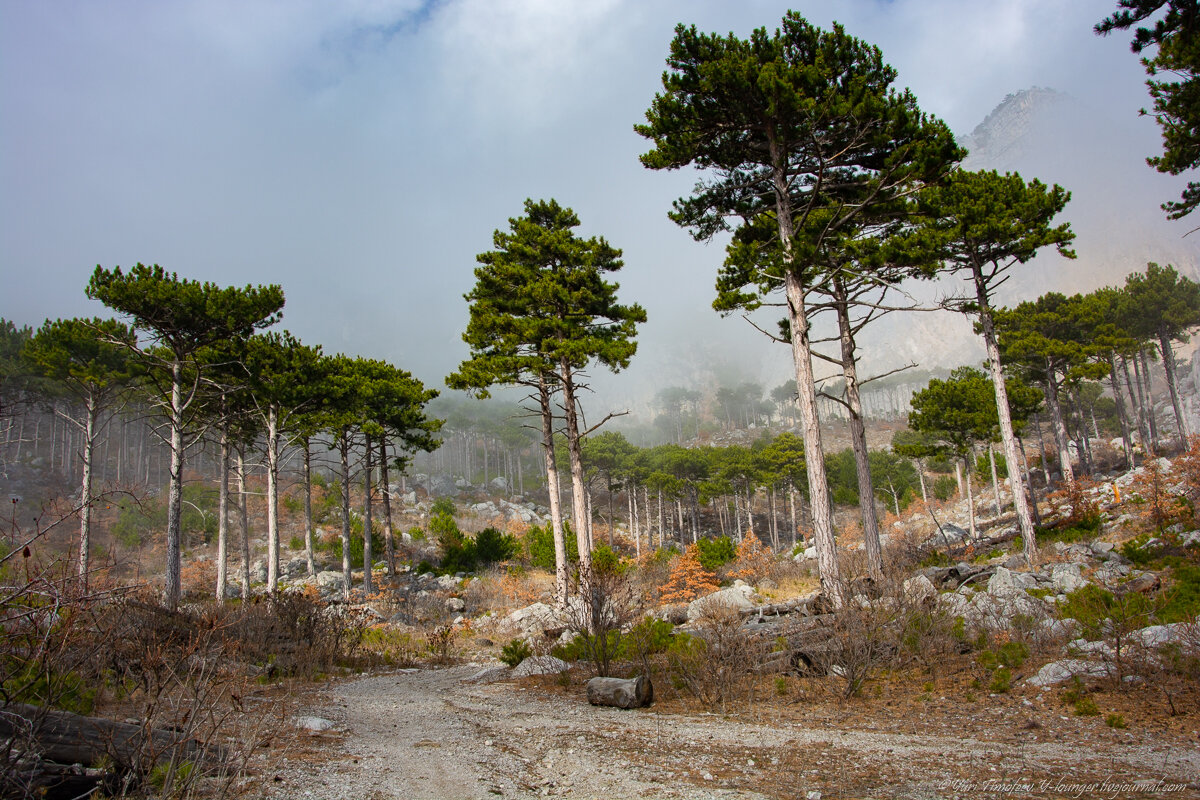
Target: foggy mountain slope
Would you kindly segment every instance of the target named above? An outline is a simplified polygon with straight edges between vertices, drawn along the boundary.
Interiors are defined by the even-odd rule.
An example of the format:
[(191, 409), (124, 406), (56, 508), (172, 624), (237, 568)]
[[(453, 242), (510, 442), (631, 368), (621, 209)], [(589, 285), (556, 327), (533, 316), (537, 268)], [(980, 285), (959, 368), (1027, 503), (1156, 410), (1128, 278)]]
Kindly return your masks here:
[[(1104, 285), (1121, 285), (1128, 273), (1143, 269), (1148, 261), (1174, 265), (1183, 274), (1196, 277), (1200, 263), (1200, 234), (1184, 236), (1197, 223), (1168, 221), (1159, 206), (1178, 195), (1179, 180), (1158, 173), (1145, 163), (1145, 157), (1159, 150), (1154, 123), (1127, 109), (1094, 109), (1059, 91), (1037, 87), (1009, 94), (960, 142), (970, 153), (962, 166), (969, 170), (992, 169), (1060, 185), (1073, 193), (1061, 219), (1069, 221), (1076, 235), (1074, 260), (1065, 259), (1052, 252), (1043, 253), (1027, 264), (1014, 267), (1011, 280), (999, 291), (998, 304), (1012, 305), (1054, 290), (1068, 294), (1090, 291)], [(862, 336), (864, 361), (873, 371), (883, 371), (910, 360), (919, 362), (923, 368), (949, 368), (982, 360), (984, 351), (966, 320), (954, 315), (937, 313), (894, 314)], [(966, 288), (962, 282), (944, 278), (933, 286), (913, 287), (914, 295), (925, 301)]]

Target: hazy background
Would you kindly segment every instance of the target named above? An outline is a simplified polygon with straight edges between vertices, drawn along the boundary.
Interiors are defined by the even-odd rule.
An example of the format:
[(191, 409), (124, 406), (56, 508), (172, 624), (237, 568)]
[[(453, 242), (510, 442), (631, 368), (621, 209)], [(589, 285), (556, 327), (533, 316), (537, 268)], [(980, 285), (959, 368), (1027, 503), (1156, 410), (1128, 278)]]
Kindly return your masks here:
[[(788, 377), (787, 349), (770, 345), (739, 318), (719, 319), (710, 306), (722, 244), (699, 245), (666, 218), (672, 200), (690, 190), (695, 175), (645, 171), (636, 158), (648, 145), (632, 131), (656, 93), (674, 26), (681, 21), (720, 33), (775, 27), (790, 6), (823, 27), (838, 19), (850, 33), (878, 45), (923, 106), (965, 137), (1010, 93), (1040, 85), (1068, 95), (1014, 147), (979, 148), (972, 166), (995, 166), (1062, 183), (1076, 193), (1067, 214), (1080, 234), (1078, 262), (1044, 259), (1010, 287), (1010, 301), (1052, 289), (1079, 291), (1118, 281), (1153, 257), (1193, 272), (1197, 253), (1187, 222), (1167, 224), (1157, 204), (1177, 196), (1184, 181), (1157, 175), (1143, 161), (1159, 151), (1158, 129), (1137, 111), (1148, 103), (1142, 68), (1128, 49), (1128, 34), (1098, 38), (1091, 27), (1115, 7), (1115, 0), (744, 2), (692, 0), (528, 0), (197, 2), (3, 2), (0, 9), (0, 316), (35, 327), (45, 318), (109, 313), (82, 293), (93, 267), (157, 262), (180, 276), (226, 284), (281, 283), (287, 295), (283, 327), (329, 351), (388, 359), (436, 387), (467, 353), (461, 341), (476, 254), (491, 248), (493, 231), (521, 212), (524, 198), (555, 198), (580, 214), (582, 235), (602, 234), (625, 253), (621, 298), (645, 306), (649, 314), (633, 369), (601, 381), (604, 404), (631, 405), (665, 385), (748, 378), (773, 387)], [(968, 325), (956, 319), (925, 317), (898, 322), (865, 343), (869, 365), (914, 358), (931, 367), (974, 358)]]

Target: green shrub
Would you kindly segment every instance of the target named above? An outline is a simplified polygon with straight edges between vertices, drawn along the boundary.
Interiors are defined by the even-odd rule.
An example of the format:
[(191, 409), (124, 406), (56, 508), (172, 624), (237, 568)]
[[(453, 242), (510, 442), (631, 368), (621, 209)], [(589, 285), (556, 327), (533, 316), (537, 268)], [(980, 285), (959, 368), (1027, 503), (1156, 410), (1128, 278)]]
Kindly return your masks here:
[(993, 674), (989, 689), (993, 693), (1000, 694), (1008, 692), (1011, 686), (1012, 676), (1011, 670), (1006, 667), (999, 667)]
[(932, 490), (934, 497), (942, 502), (952, 498), (957, 490), (957, 482), (954, 477), (947, 475), (941, 475), (934, 480)]
[(475, 544), (475, 554), (479, 563), (486, 565), (510, 559), (516, 554), (518, 547), (516, 539), (511, 535), (502, 533), (496, 529), (489, 527), (479, 532), (476, 537)]
[(292, 550), (303, 550), (306, 548), (305, 539), (299, 536), (292, 536), (289, 541), (289, 548)]
[(728, 535), (710, 539), (699, 539), (697, 543), (700, 563), (708, 571), (713, 571), (736, 558), (736, 547)]
[(501, 661), (510, 667), (515, 667), (524, 660), (532, 655), (532, 650), (528, 643), (523, 639), (518, 638), (512, 640), (503, 646), (499, 657)]
[(1088, 696), (1084, 696), (1075, 701), (1074, 706), (1074, 712), (1076, 716), (1097, 716), (1101, 713), (1099, 708), (1093, 699)]
[(1105, 720), (1106, 725), (1115, 729), (1124, 729), (1128, 727), (1127, 723), (1122, 714), (1116, 713), (1109, 713)]
[[(548, 522), (543, 526), (531, 526), (524, 535), (524, 545), (528, 552), (529, 561), (531, 566), (553, 572), (556, 568), (556, 564), (552, 523)], [(564, 520), (563, 524), (566, 552), (568, 564), (576, 564), (579, 559), (577, 542), (569, 523)]]
[(296, 497), (286, 494), (281, 497), (283, 507), (290, 513), (295, 514), (301, 513), (304, 508), (304, 503), (303, 498)]
[(631, 562), (622, 560), (621, 556), (606, 544), (601, 544), (593, 549), (591, 554), (593, 571), (598, 575), (621, 575), (629, 569)]

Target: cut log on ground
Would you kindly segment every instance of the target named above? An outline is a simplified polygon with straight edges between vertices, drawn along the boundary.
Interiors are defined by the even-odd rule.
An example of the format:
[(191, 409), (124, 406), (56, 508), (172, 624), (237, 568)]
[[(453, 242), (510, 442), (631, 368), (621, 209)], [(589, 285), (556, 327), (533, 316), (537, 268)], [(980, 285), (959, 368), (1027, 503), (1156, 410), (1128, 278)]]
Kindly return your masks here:
[(589, 703), (596, 705), (610, 706), (629, 709), (649, 706), (653, 700), (653, 688), (650, 680), (647, 676), (641, 675), (631, 679), (624, 679), (608, 677), (597, 677), (590, 680), (587, 685), (587, 695)]
[(147, 729), (142, 726), (17, 703), (0, 708), (0, 738), (16, 743), (28, 743), (38, 758), (59, 763), (92, 766), (104, 758), (122, 768), (148, 772), (158, 761), (173, 760), (177, 763), (187, 760), (208, 765), (219, 765), (225, 762), (225, 755), (219, 747), (205, 744), (175, 731), (159, 729)]

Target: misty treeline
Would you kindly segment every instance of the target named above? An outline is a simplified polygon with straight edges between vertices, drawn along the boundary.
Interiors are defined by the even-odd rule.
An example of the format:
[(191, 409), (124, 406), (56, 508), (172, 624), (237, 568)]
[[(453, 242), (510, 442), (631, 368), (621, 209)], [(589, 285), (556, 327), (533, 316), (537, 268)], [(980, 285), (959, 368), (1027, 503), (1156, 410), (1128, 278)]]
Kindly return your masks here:
[[(279, 320), (284, 298), (280, 286), (222, 287), (181, 278), (159, 267), (138, 264), (127, 271), (97, 267), (85, 291), (129, 320), (95, 319), (48, 320), (36, 331), (3, 321), (0, 355), (0, 423), (4, 431), (3, 466), (6, 472), (20, 464), (23, 453), (78, 479), (79, 492), (70, 501), (81, 521), (76, 571), (85, 590), (90, 574), (91, 526), (98, 499), (141, 503), (165, 482), (165, 604), (174, 609), (179, 603), (185, 507), (198, 512), (206, 529), (209, 515), (184, 490), (185, 479), (203, 467), (202, 479), (216, 482), (215, 533), (218, 551), (215, 597), (228, 597), (232, 548), (231, 517), (239, 521), (240, 581), (244, 595), (250, 592), (249, 472), (260, 471), (265, 483), (268, 591), (277, 589), (279, 577), (279, 477), (284, 463), (300, 464), (305, 490), (305, 544), (309, 573), (313, 574), (312, 462), (315, 455), (332, 452), (340, 475), (343, 573), (348, 591), (351, 568), (351, 504), (371, 496), (373, 465), (404, 465), (414, 451), (435, 449), (441, 421), (426, 414), (425, 405), (437, 395), (403, 370), (380, 360), (324, 354), (319, 346), (307, 346), (286, 332), (265, 331)], [(386, 563), (395, 570), (387, 469), (382, 469)], [(370, 591), (373, 555), (369, 535), (364, 540), (365, 588)], [(365, 530), (371, 531), (371, 502), (364, 502)]]

